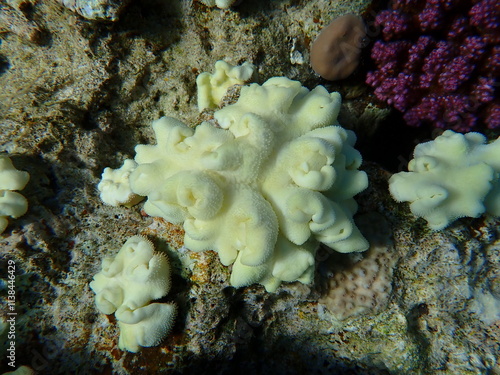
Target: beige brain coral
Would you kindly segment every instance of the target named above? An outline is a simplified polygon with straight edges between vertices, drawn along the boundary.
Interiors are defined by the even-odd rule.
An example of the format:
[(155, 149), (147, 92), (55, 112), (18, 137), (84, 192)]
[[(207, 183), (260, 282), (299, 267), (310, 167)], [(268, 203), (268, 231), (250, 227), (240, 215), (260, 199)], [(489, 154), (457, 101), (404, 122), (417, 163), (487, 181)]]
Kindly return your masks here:
[(350, 262), (346, 258), (343, 265), (334, 259), (329, 262), (334, 264), (330, 271), (332, 275), (326, 282), (326, 292), (318, 302), (326, 305), (329, 311), (339, 320), (371, 311), (376, 311), (383, 307), (387, 304), (392, 288), (393, 269), (397, 261), (397, 257), (391, 237), (390, 225), (382, 216), (376, 213), (365, 214), (360, 219), (360, 223), (370, 242), (370, 249), (364, 253), (362, 259)]
[(391, 291), (392, 268), (388, 266), (388, 260), (391, 259), (386, 247), (373, 246), (367, 253), (365, 258), (348, 269), (335, 273), (328, 283), (328, 293), (318, 301), (324, 304), (332, 312), (337, 319), (342, 320), (351, 316), (360, 314), (370, 310), (375, 310), (386, 303)]
[(137, 145), (135, 160), (139, 166), (130, 174), (130, 185), (133, 192), (148, 198), (144, 208), (149, 215), (161, 217), (173, 223), (183, 223), (185, 231), (185, 245), (193, 251), (216, 250), (223, 264), (232, 266), (231, 284), (238, 287), (260, 282), (270, 291), (274, 291), (282, 281), (311, 282), (314, 270), (314, 257), (319, 241), (340, 252), (365, 251), (368, 245), (351, 218), (358, 208), (352, 196), (367, 188), (367, 174), (358, 170), (362, 157), (353, 147), (355, 140), (355, 134), (338, 126), (337, 117), (340, 106), (340, 95), (336, 93), (329, 94), (321, 85), (310, 91), (297, 82), (281, 77), (274, 77), (261, 85), (255, 84), (243, 87), (238, 101), (214, 113), (220, 129), (205, 121), (194, 129), (173, 118), (164, 118), (152, 123), (158, 145)]

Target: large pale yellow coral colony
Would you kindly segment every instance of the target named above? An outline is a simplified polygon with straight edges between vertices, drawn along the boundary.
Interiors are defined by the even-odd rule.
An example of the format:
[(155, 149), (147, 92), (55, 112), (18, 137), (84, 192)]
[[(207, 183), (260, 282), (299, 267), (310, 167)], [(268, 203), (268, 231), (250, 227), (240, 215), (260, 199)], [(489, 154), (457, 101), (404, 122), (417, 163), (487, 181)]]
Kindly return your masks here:
[(185, 246), (194, 251), (215, 249), (224, 265), (232, 265), (231, 285), (240, 286), (261, 283), (270, 291), (274, 291), (282, 281), (295, 281), (310, 282), (313, 276), (315, 252), (320, 241), (340, 252), (363, 251), (368, 244), (351, 220), (357, 208), (353, 196), (367, 187), (366, 173), (357, 170), (361, 162), (360, 154), (352, 147), (355, 141), (355, 134), (338, 126), (336, 120), (340, 105), (340, 97), (337, 93), (329, 94), (321, 85), (310, 92), (298, 82), (279, 77), (270, 79), (262, 85), (254, 84), (242, 88), (238, 102), (215, 112), (214, 116), (221, 129), (205, 121), (193, 130), (174, 118), (162, 118), (153, 124), (158, 145), (140, 145), (136, 147), (136, 160), (138, 167), (130, 174), (130, 185), (134, 193), (149, 197), (143, 208), (149, 215), (161, 217), (173, 223), (183, 223), (185, 231)]
[(364, 251), (369, 246), (351, 219), (358, 207), (352, 196), (367, 188), (367, 175), (358, 169), (362, 157), (353, 147), (355, 140), (355, 134), (338, 126), (337, 117), (340, 107), (340, 94), (330, 93), (320, 85), (310, 92), (298, 82), (275, 76), (262, 85), (254, 84), (243, 87), (238, 102), (215, 112), (214, 116), (220, 128), (205, 122), (192, 129), (176, 119), (164, 117), (152, 123), (158, 145), (137, 145), (135, 161), (138, 167), (130, 174), (129, 182), (132, 193), (148, 197), (143, 209), (150, 215), (163, 218), (172, 223), (183, 223), (185, 231), (185, 246), (193, 251), (216, 250), (223, 265), (233, 265), (230, 283), (238, 287), (260, 282), (269, 291), (274, 291), (282, 281), (300, 281), (308, 284), (312, 279), (314, 271), (314, 256), (320, 242), (340, 252)]

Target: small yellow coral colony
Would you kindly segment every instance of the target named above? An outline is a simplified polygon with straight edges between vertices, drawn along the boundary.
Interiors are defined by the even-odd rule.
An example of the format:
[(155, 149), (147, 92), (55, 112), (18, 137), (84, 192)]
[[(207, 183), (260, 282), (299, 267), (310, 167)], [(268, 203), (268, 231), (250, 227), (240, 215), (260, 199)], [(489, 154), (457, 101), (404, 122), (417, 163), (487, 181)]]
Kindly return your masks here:
[(0, 156), (0, 234), (6, 229), (8, 222), (7, 217), (17, 218), (25, 214), (28, 208), (28, 202), (24, 196), (13, 190), (23, 190), (29, 180), (30, 175), (26, 172), (17, 170), (8, 156)]
[(134, 236), (129, 239), (114, 258), (105, 258), (102, 263), (102, 270), (94, 276), (94, 280), (90, 284), (90, 288), (94, 291), (97, 308), (105, 314), (114, 314), (118, 322), (120, 329), (119, 348), (133, 352), (139, 351), (140, 347), (157, 346), (170, 330), (176, 315), (176, 308), (174, 304), (160, 303), (151, 303), (152, 300), (158, 299), (166, 295), (170, 289), (170, 268), (167, 257), (159, 253), (155, 253), (152, 243), (144, 237)]
[(393, 175), (389, 181), (390, 192), (394, 199), (400, 202), (405, 201), (410, 202), (411, 212), (416, 216), (424, 218), (432, 229), (441, 230), (460, 217), (478, 217), (484, 213), (488, 213), (494, 216), (500, 216), (500, 137), (488, 144), (486, 137), (479, 133), (474, 132), (463, 134), (448, 130), (434, 140), (417, 145), (414, 152), (414, 159), (410, 161), (408, 168), (409, 172), (401, 172)]
[(275, 291), (282, 281), (298, 281), (309, 283), (313, 278), (316, 251), (320, 242), (340, 252), (365, 251), (368, 245), (351, 218), (358, 208), (353, 196), (366, 188), (368, 183), (366, 174), (358, 169), (362, 157), (353, 147), (355, 140), (354, 133), (339, 126), (337, 120), (340, 104), (340, 94), (331, 94), (321, 85), (310, 91), (297, 82), (283, 77), (274, 77), (262, 85), (254, 84), (243, 86), (238, 102), (215, 112), (214, 116), (219, 128), (205, 121), (194, 129), (173, 118), (164, 117), (152, 123), (158, 145), (137, 145), (135, 161), (138, 165), (129, 175), (130, 191), (134, 194), (148, 197), (143, 209), (150, 215), (164, 218), (168, 222), (183, 224), (185, 232), (185, 246), (194, 251), (216, 250), (224, 266), (232, 265), (231, 284), (238, 287), (258, 283), (263, 284), (268, 291)]

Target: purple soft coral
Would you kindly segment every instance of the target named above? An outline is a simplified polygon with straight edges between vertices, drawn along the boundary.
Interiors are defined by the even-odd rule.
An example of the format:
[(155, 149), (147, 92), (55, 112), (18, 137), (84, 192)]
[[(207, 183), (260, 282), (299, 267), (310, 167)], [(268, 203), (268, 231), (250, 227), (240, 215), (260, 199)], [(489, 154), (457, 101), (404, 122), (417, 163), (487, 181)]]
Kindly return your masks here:
[(376, 25), (381, 26), (382, 38), (374, 44), (371, 55), (377, 66), (377, 70), (368, 73), (366, 82), (375, 88), (376, 96), (402, 112), (407, 123), (413, 126), (419, 126), (423, 123), (430, 123), (436, 127), (453, 129), (457, 131), (467, 132), (476, 127), (485, 125), (491, 129), (500, 129), (500, 102), (495, 93), (500, 72), (500, 2), (496, 0), (394, 0), (391, 10), (380, 11), (375, 21)]

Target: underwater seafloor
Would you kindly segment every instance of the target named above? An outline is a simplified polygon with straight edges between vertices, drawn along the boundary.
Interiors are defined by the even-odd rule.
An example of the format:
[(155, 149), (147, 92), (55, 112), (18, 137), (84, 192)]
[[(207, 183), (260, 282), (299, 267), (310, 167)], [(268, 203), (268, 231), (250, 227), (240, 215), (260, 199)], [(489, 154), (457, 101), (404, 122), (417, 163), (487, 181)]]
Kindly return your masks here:
[[(53, 1), (32, 1), (26, 18), (14, 17), (16, 25), (0, 35), (0, 152), (8, 154), (16, 168), (30, 173), (30, 181), (22, 193), (29, 201), (29, 210), (22, 218), (10, 219), (7, 229), (0, 236), (0, 318), (7, 319), (7, 261), (16, 262), (15, 366), (27, 365), (38, 374), (223, 374), (241, 370), (249, 373), (304, 374), (500, 374), (500, 220), (488, 216), (461, 219), (442, 231), (430, 231), (424, 220), (412, 216), (406, 203), (396, 203), (389, 194), (386, 183), (391, 174), (405, 168), (415, 144), (430, 139), (432, 130), (406, 127), (400, 115), (376, 99), (364, 81), (370, 53), (364, 54), (359, 68), (348, 79), (334, 83), (319, 78), (309, 67), (309, 46), (321, 29), (339, 14), (367, 12), (372, 5), (369, 0), (244, 0), (229, 9), (211, 8), (193, 0), (131, 1), (115, 22), (92, 22)], [(135, 144), (155, 143), (150, 123), (162, 116), (173, 116), (192, 126), (200, 122), (196, 101), (196, 76), (202, 72), (212, 72), (215, 61), (223, 59), (235, 65), (247, 61), (256, 65), (256, 82), (261, 83), (274, 76), (286, 76), (311, 89), (320, 84), (342, 94), (341, 125), (356, 132), (370, 187), (356, 197), (359, 207), (355, 220), (372, 245), (366, 253), (340, 254), (322, 249), (318, 256), (313, 284), (284, 283), (272, 294), (257, 284), (239, 289), (229, 286), (229, 271), (212, 251), (192, 253), (183, 247), (183, 228), (145, 215), (141, 203), (131, 208), (107, 206), (101, 202), (97, 188), (104, 167), (118, 168), (124, 159), (133, 158)], [(118, 349), (119, 330), (113, 315), (103, 315), (96, 308), (89, 284), (105, 257), (114, 255), (129, 237), (139, 234), (148, 236), (159, 250), (168, 253), (172, 266), (172, 288), (162, 301), (177, 303), (177, 317), (169, 335), (159, 345), (131, 353)], [(376, 270), (378, 288), (370, 304), (344, 300), (342, 280), (350, 280), (364, 268)], [(3, 331), (0, 344), (0, 373), (14, 370), (9, 364), (7, 331)]]

